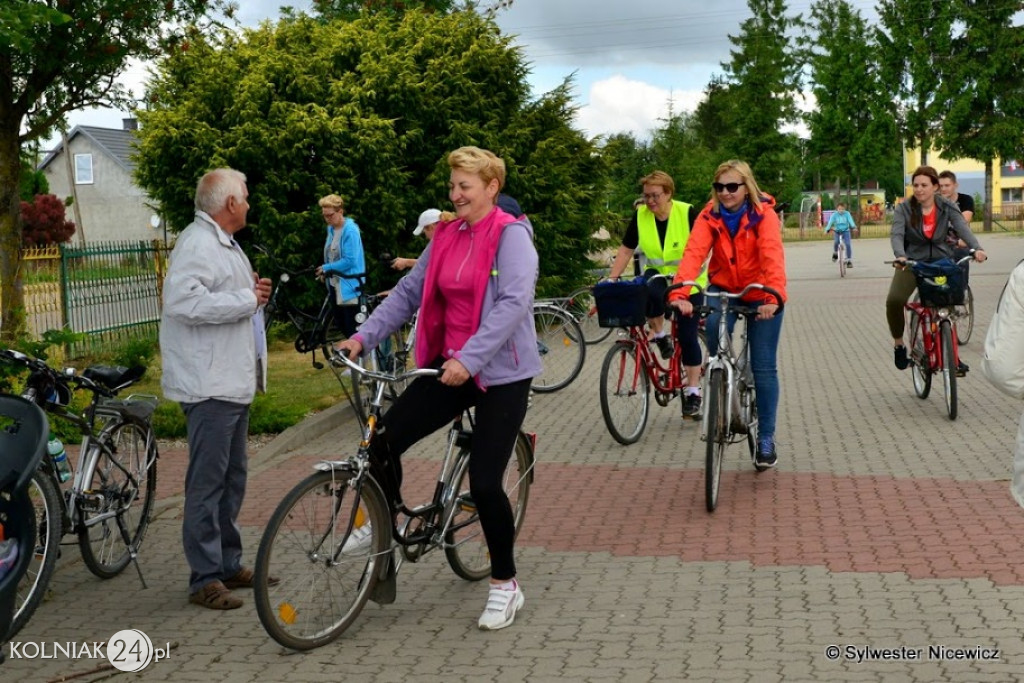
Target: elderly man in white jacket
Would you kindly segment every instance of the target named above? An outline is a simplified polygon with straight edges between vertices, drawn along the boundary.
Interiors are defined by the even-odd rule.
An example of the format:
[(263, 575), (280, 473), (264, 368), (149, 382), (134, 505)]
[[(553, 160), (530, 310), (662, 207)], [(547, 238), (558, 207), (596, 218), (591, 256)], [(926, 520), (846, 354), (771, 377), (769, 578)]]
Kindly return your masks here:
[(246, 225), (248, 191), (243, 173), (223, 167), (206, 173), (199, 181), (195, 195), (196, 218), (177, 238), (164, 286), (160, 341), (162, 360), (162, 387), (165, 398), (179, 402), (186, 416), (190, 458), (186, 475), (183, 532), (184, 553), (190, 567), (189, 602), (212, 609), (235, 609), (243, 603), (230, 589), (252, 587), (252, 571), (242, 566), (242, 543), (237, 521), (246, 488), (249, 408), (257, 389), (265, 389), (266, 351), (261, 308), (270, 297), (271, 281), (257, 276), (233, 235)]

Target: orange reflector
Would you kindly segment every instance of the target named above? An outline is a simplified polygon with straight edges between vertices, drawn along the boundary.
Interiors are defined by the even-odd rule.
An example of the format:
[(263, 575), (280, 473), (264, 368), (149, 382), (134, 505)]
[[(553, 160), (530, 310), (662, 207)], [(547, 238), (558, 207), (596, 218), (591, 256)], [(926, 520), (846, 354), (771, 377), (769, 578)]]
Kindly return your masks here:
[(367, 521), (366, 518), (366, 514), (363, 508), (359, 507), (356, 511), (354, 523), (353, 528), (359, 528), (365, 525)]
[(297, 614), (294, 608), (288, 603), (280, 603), (278, 610), (280, 620), (285, 623), (291, 625), (295, 623)]

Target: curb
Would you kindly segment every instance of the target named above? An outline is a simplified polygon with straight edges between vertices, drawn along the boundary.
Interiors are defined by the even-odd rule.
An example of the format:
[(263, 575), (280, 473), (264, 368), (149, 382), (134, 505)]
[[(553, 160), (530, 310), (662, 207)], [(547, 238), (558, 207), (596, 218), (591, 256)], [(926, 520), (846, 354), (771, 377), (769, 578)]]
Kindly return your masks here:
[(261, 448), (259, 452), (259, 460), (264, 463), (273, 458), (289, 453), (297, 448), (325, 435), (343, 423), (355, 419), (352, 407), (346, 400), (327, 409), (308, 417), (277, 435), (274, 439)]

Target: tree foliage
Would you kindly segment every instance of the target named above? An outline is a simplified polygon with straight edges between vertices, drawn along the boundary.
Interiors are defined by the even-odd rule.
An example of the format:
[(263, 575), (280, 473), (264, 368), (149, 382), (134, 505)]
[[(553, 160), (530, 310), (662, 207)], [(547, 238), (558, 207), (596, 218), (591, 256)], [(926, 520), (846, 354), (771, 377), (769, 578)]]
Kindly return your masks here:
[(800, 89), (800, 63), (797, 52), (790, 45), (790, 32), (801, 24), (799, 15), (790, 18), (785, 0), (747, 0), (752, 16), (741, 23), (739, 36), (729, 36), (735, 47), (730, 52), (731, 60), (723, 66), (730, 86), (727, 112), (732, 118), (728, 125), (736, 134), (728, 146), (735, 155), (750, 164), (759, 183), (766, 191), (779, 196), (787, 196), (799, 188), (799, 157), (796, 134), (783, 132), (787, 126), (795, 125), (799, 118), (795, 99)]
[(534, 102), (528, 101), (525, 64), (493, 23), (470, 11), (445, 14), (410, 11), (399, 17), (386, 13), (364, 13), (353, 21), (327, 22), (300, 16), (239, 34), (225, 33), (213, 39), (197, 38), (160, 64), (150, 91), (150, 110), (139, 114), (142, 125), (136, 179), (162, 207), (172, 229), (179, 230), (191, 221), (195, 180), (208, 169), (225, 164), (247, 173), (255, 237), (292, 268), (318, 262), (324, 234), (317, 199), (332, 192), (345, 197), (346, 211), (361, 226), (369, 267), (380, 285), (390, 284), (374, 256), (381, 253), (414, 253), (423, 247), (408, 229), (423, 208), (447, 206), (448, 152), (472, 143), (503, 156), (508, 168), (507, 191), (518, 199), (534, 222), (545, 290), (554, 292), (579, 279), (586, 266), (578, 256), (586, 252), (602, 182), (602, 166), (593, 144), (569, 126), (573, 113), (570, 82)]
[[(991, 198), (993, 161), (998, 158), (1017, 159), (1024, 157), (1024, 92), (1018, 68), (1024, 59), (1024, 35), (1020, 26), (1014, 26), (1014, 17), (1021, 8), (1020, 0), (991, 0), (984, 3), (966, 0), (956, 2), (958, 25), (963, 29), (954, 37), (939, 96), (945, 114), (936, 138), (944, 156), (951, 159), (970, 158), (982, 161), (986, 164), (985, 193), (987, 198)], [(984, 225), (986, 230), (991, 229), (991, 201), (985, 202)]]
[(346, 20), (353, 20), (359, 17), (361, 13), (386, 13), (399, 16), (408, 11), (420, 10), (428, 12), (449, 13), (455, 10), (458, 4), (457, 0), (313, 0), (312, 5), (315, 14), (328, 21), (339, 19)]
[(32, 202), (22, 201), (20, 207), (24, 246), (32, 247), (46, 246), (59, 243), (68, 242), (74, 234), (76, 227), (74, 223), (66, 219), (65, 207), (59, 198), (51, 194), (39, 194), (34, 197)]
[(908, 147), (917, 147), (922, 152), (922, 162), (926, 163), (932, 140), (943, 112), (938, 92), (944, 70), (949, 65), (952, 37), (952, 28), (955, 16), (952, 0), (935, 0), (931, 3), (917, 0), (879, 0), (877, 7), (881, 22), (875, 33), (881, 69), (881, 82), (889, 96), (902, 138)]
[(173, 46), (182, 26), (198, 20), (216, 10), (231, 11), (220, 0), (12, 0), (0, 7), (0, 300), (4, 301), (0, 329), (3, 339), (12, 339), (22, 328), (22, 294), (20, 280), (20, 261), (19, 188), (22, 147), (49, 135), (71, 110), (98, 105), (125, 108), (129, 94), (117, 81), (130, 57), (150, 58)]
[(828, 180), (841, 179), (848, 187), (860, 188), (864, 179), (884, 179), (895, 193), (901, 191), (901, 141), (897, 135), (892, 114), (877, 95), (882, 90), (876, 56), (879, 52), (871, 39), (864, 17), (846, 0), (820, 0), (811, 6), (811, 19), (805, 45), (810, 79), (817, 107), (806, 117), (811, 136), (808, 145), (808, 153), (817, 173)]

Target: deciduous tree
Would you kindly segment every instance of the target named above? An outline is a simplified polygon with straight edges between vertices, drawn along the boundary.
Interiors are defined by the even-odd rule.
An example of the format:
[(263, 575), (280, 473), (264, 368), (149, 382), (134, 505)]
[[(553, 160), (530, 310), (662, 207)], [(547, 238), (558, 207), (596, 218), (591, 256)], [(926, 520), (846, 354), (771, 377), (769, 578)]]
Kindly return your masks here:
[(136, 179), (162, 207), (172, 229), (179, 230), (192, 220), (194, 184), (203, 171), (222, 164), (247, 173), (255, 237), (292, 267), (316, 262), (322, 250), (324, 234), (317, 199), (334, 192), (346, 200), (346, 212), (360, 224), (371, 271), (382, 286), (392, 272), (379, 266), (376, 254), (417, 252), (423, 246), (408, 229), (423, 208), (448, 206), (449, 151), (470, 144), (488, 148), (504, 158), (509, 169), (507, 191), (516, 197), (534, 222), (543, 278), (541, 290), (553, 293), (582, 278), (604, 178), (599, 156), (593, 144), (570, 126), (574, 114), (569, 83), (536, 101), (529, 101), (525, 63), (493, 23), (472, 12), (436, 13), (409, 11), (398, 17), (385, 13), (365, 13), (353, 21), (324, 22), (299, 16), (242, 33), (197, 40), (160, 64), (151, 88), (149, 111), (139, 112), (141, 127)]
[(19, 186), (22, 146), (48, 136), (72, 110), (95, 105), (125, 107), (129, 94), (116, 82), (131, 57), (149, 58), (161, 53), (174, 43), (181, 26), (197, 20), (216, 10), (231, 11), (218, 0), (8, 0), (0, 9), (0, 300), (3, 304), (0, 319), (0, 339), (11, 340), (23, 327), (22, 293), (20, 283), (20, 261)]

